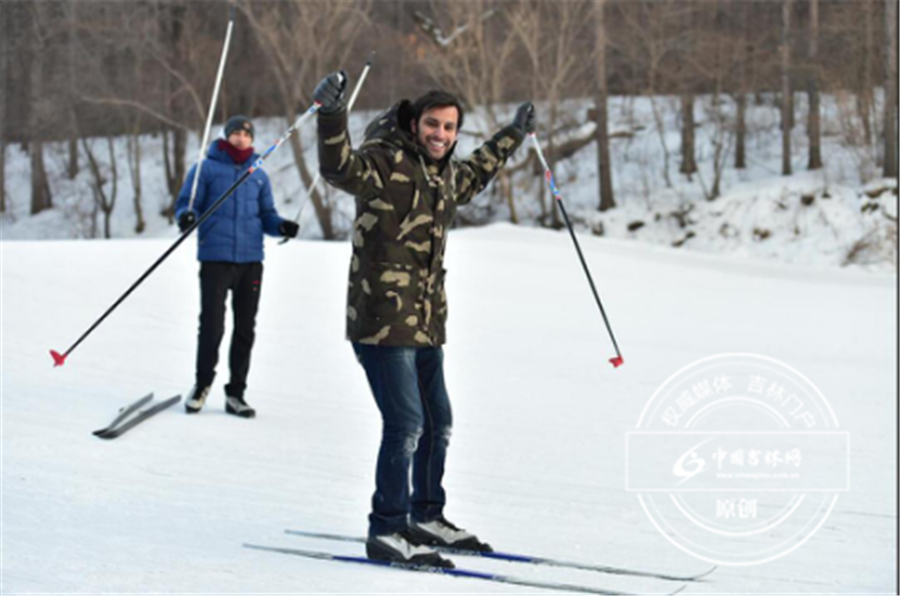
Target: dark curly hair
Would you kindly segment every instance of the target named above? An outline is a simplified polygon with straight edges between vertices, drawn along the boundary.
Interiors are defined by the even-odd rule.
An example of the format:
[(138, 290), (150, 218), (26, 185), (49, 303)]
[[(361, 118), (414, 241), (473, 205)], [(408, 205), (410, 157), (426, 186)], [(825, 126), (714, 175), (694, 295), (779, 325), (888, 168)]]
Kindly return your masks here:
[(433, 90), (420, 97), (412, 104), (414, 121), (417, 123), (425, 112), (434, 108), (455, 107), (458, 112), (457, 130), (461, 129), (463, 124), (464, 111), (460, 101), (453, 95), (445, 91)]

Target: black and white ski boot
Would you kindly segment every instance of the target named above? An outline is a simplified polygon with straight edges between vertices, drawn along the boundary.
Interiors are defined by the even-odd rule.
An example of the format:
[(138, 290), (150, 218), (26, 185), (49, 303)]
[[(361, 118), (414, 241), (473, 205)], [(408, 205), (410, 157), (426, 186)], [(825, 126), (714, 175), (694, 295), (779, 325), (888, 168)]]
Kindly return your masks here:
[(435, 567), (450, 568), (455, 567), (451, 561), (440, 556), (433, 548), (419, 544), (406, 530), (389, 534), (369, 536), (366, 543), (366, 552), (369, 559), (405, 564), (424, 565)]
[(242, 397), (230, 396), (226, 396), (226, 412), (243, 418), (254, 418), (256, 414), (256, 411), (246, 403)]
[(458, 527), (442, 516), (427, 522), (411, 521), (410, 532), (415, 540), (423, 544), (484, 552), (493, 552), (492, 547), (488, 544), (480, 541), (477, 536)]
[(197, 413), (201, 410), (210, 391), (211, 387), (209, 386), (199, 387), (195, 385), (189, 392), (185, 402), (185, 409), (186, 413), (191, 414)]

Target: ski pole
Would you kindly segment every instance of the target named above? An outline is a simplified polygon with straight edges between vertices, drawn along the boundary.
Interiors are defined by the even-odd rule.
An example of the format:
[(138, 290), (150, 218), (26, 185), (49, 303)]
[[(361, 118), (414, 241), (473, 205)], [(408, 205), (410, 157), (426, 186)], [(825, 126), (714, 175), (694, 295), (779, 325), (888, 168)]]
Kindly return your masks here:
[(276, 142), (263, 153), (194, 223), (185, 230), (182, 234), (102, 315), (62, 354), (54, 350), (49, 350), (56, 366), (62, 366), (69, 355), (96, 328), (180, 245), (186, 238), (206, 220), (230, 197), (239, 186), (257, 170), (262, 168), (264, 161), (289, 138), (298, 127), (318, 110), (321, 104), (313, 103)]
[(540, 144), (535, 133), (530, 133), (538, 157), (545, 171), (545, 177), (551, 192), (559, 207), (569, 232), (590, 285), (592, 292), (606, 326), (617, 355), (609, 360), (615, 368), (622, 365), (624, 361), (609, 322), (593, 280), (565, 208), (553, 174), (542, 152)]
[[(369, 58), (364, 67), (357, 83), (353, 91), (349, 100), (347, 110), (348, 118), (358, 95), (372, 65), (376, 51), (372, 51)], [(292, 221), (298, 224), (303, 211), (308, 202), (321, 177), (321, 172), (317, 172), (307, 191), (296, 216)], [(280, 245), (287, 243), (291, 238), (286, 236), (277, 243)]]
[(235, 12), (235, 6), (233, 2), (230, 6), (229, 23), (227, 28), (226, 35), (209, 109), (202, 139), (199, 150), (198, 163), (192, 187), (188, 205), (188, 211), (192, 211), (197, 191), (202, 167), (205, 160), (206, 152), (206, 147), (209, 139), (209, 135), (217, 103), (217, 99), (223, 75), (230, 44), (231, 37), (234, 24)]

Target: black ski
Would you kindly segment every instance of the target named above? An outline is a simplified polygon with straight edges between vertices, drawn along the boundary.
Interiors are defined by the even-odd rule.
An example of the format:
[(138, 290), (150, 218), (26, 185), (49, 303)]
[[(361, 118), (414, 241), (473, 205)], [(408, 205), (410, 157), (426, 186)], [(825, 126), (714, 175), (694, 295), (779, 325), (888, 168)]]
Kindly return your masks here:
[(181, 395), (177, 395), (144, 410), (139, 409), (153, 399), (153, 392), (122, 409), (117, 417), (105, 428), (94, 431), (94, 435), (103, 439), (115, 439), (134, 427), (177, 403), (181, 401)]
[[(608, 595), (618, 595), (631, 596), (627, 592), (583, 585), (540, 581), (466, 569), (438, 567), (429, 565), (394, 562), (370, 559), (365, 557), (340, 555), (327, 552), (306, 550), (249, 544), (245, 543), (244, 547), (252, 549), (279, 553), (315, 559), (389, 568), (400, 570), (427, 573), (480, 580), (498, 583), (566, 592)], [(665, 593), (672, 596), (683, 590), (685, 586), (681, 586), (677, 590)]]
[[(702, 573), (687, 575), (679, 575), (576, 562), (559, 560), (541, 557), (503, 552), (487, 552), (434, 545), (435, 549), (444, 554), (481, 557), (511, 562), (526, 563), (598, 572), (609, 574), (624, 575), (683, 582), (697, 581), (707, 576), (715, 570), (715, 566)], [(364, 543), (366, 538), (339, 534), (333, 534), (287, 529), (285, 533), (292, 535), (337, 541), (360, 543)]]
[(99, 436), (108, 432), (118, 425), (122, 421), (138, 409), (153, 399), (154, 393), (152, 392), (147, 395), (139, 399), (131, 404), (120, 409), (116, 418), (108, 425), (104, 428), (94, 431), (93, 434)]

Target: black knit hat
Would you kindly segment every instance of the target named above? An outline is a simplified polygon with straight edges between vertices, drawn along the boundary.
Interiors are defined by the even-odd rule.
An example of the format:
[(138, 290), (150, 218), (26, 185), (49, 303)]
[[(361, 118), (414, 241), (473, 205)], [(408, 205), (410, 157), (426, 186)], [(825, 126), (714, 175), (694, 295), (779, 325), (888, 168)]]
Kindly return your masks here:
[(230, 118), (225, 125), (224, 131), (226, 139), (233, 133), (239, 130), (245, 130), (253, 139), (255, 136), (255, 132), (254, 127), (250, 119), (245, 116), (237, 115)]

